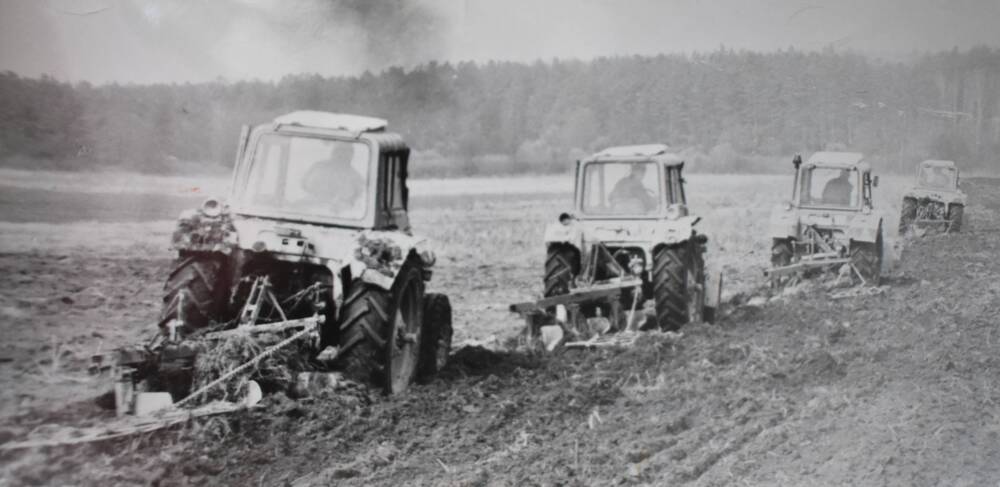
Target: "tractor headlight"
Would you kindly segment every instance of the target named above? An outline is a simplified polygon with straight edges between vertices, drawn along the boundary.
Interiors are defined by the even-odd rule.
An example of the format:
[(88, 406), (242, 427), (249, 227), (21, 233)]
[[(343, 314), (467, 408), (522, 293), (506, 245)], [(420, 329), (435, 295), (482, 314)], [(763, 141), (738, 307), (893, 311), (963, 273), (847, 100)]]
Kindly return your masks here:
[(203, 215), (207, 217), (218, 217), (222, 212), (222, 205), (217, 199), (213, 198), (209, 198), (204, 201), (200, 210)]
[(675, 204), (670, 204), (666, 210), (666, 214), (667, 218), (672, 219), (676, 219), (682, 216), (681, 214), (681, 210), (680, 206)]
[(559, 215), (558, 221), (562, 224), (566, 226), (570, 226), (575, 218), (572, 214), (568, 213), (563, 213)]

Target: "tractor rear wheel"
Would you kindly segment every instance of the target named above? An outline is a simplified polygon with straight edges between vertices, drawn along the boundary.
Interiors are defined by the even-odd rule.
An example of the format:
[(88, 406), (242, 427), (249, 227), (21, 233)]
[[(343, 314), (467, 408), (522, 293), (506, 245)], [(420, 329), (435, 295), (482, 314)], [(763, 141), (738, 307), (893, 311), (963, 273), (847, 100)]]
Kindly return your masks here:
[(453, 334), (452, 317), (452, 310), (449, 299), (445, 294), (427, 293), (424, 298), (423, 332), (421, 338), (420, 358), (418, 376), (422, 379), (428, 379), (434, 376), (442, 370), (446, 364), (450, 353)]
[(898, 235), (904, 235), (911, 227), (917, 216), (917, 199), (908, 197), (903, 199), (898, 230)]
[(773, 239), (771, 255), (771, 261), (772, 267), (781, 267), (791, 264), (793, 253), (791, 245), (787, 239)]
[(690, 249), (691, 256), (689, 269), (687, 273), (687, 284), (686, 282), (688, 313), (688, 322), (697, 323), (704, 321), (705, 301), (705, 263), (702, 254), (696, 249)]
[(881, 284), (881, 273), (883, 250), (883, 243), (880, 226), (876, 242), (858, 242), (852, 241), (850, 247), (850, 255), (851, 263), (854, 267), (861, 275), (867, 283), (877, 286)]
[(404, 392), (415, 377), (419, 355), (423, 312), (421, 305), (423, 298), (423, 283), (420, 270), (413, 265), (404, 265), (390, 292), (370, 284), (358, 281), (351, 286), (342, 308), (340, 328), (340, 351), (338, 361), (346, 376), (354, 380), (382, 385), (389, 395)]
[(220, 320), (226, 308), (227, 294), (227, 281), (225, 277), (226, 257), (220, 254), (204, 253), (194, 253), (180, 256), (174, 263), (164, 287), (163, 304), (159, 324), (160, 329), (166, 333), (166, 327), (172, 320), (178, 320), (182, 324), (181, 333), (188, 333), (206, 326), (212, 322)]
[(687, 284), (688, 280), (688, 247), (682, 246), (660, 247), (654, 251), (652, 277), (657, 323), (660, 329), (667, 331), (675, 331), (688, 322), (689, 317)]
[[(772, 268), (784, 267), (791, 264), (794, 254), (790, 240), (786, 239), (777, 239), (773, 239), (771, 255), (771, 264)], [(771, 277), (771, 285), (779, 287), (786, 283), (788, 278), (777, 278)]]
[(963, 221), (964, 213), (964, 205), (960, 204), (950, 204), (947, 217), (950, 221), (948, 233), (956, 233), (960, 232)]
[(544, 296), (548, 297), (568, 294), (572, 280), (579, 271), (580, 261), (579, 254), (573, 247), (563, 244), (553, 244), (548, 247), (545, 265), (544, 290)]

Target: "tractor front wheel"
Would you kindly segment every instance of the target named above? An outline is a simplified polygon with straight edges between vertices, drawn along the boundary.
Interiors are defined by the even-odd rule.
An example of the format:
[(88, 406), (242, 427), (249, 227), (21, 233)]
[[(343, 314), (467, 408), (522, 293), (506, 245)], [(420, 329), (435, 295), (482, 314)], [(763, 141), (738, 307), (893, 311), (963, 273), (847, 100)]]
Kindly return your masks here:
[(963, 221), (964, 213), (964, 205), (960, 204), (950, 204), (947, 217), (950, 221), (948, 233), (956, 233), (960, 232)]
[(654, 253), (652, 277), (657, 323), (661, 330), (670, 331), (676, 330), (688, 322), (689, 317), (688, 294), (688, 249), (683, 246), (659, 247)]
[(908, 197), (903, 199), (898, 230), (898, 235), (904, 235), (911, 227), (917, 216), (917, 199)]

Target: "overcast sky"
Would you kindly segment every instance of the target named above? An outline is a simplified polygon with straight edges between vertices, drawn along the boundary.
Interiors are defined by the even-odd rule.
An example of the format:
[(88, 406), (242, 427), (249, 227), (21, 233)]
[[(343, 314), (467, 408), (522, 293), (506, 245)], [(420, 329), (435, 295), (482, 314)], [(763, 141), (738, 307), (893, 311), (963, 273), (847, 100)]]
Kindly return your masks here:
[(63, 80), (100, 82), (173, 82), (252, 78), (275, 79), (287, 74), (316, 73), (327, 75), (354, 74), (395, 64), (410, 65), (431, 60), (531, 60), (558, 58), (590, 58), (595, 56), (710, 51), (722, 46), (768, 51), (790, 47), (812, 51), (829, 45), (901, 60), (916, 52), (972, 47), (980, 43), (1000, 47), (1000, 0), (437, 0), (0, 0), (0, 68), (31, 77), (46, 73)]

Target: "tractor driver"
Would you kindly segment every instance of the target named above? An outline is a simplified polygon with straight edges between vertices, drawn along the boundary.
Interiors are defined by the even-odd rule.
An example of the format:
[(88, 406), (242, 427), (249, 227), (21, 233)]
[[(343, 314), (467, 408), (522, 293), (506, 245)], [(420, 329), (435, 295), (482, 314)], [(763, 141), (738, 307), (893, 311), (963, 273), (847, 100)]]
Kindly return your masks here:
[(945, 169), (940, 167), (934, 167), (931, 171), (929, 185), (936, 188), (946, 188), (950, 182), (950, 178), (947, 174)]
[(656, 207), (656, 199), (650, 190), (644, 185), (642, 181), (646, 173), (646, 169), (647, 163), (635, 163), (630, 166), (630, 173), (617, 182), (609, 195), (609, 202), (615, 207), (630, 208), (637, 207), (638, 212), (644, 213)]
[(363, 208), (363, 201), (366, 191), (365, 179), (351, 166), (354, 158), (354, 143), (348, 142), (334, 141), (332, 150), (329, 158), (315, 162), (305, 173), (302, 180), (302, 186), (308, 195), (306, 201), (329, 204), (321, 211), (331, 211), (334, 216), (353, 216), (359, 208)]
[(837, 177), (828, 181), (824, 187), (822, 194), (822, 202), (826, 205), (838, 205), (845, 206), (850, 205), (850, 198), (853, 188), (849, 178), (850, 171), (846, 169), (842, 169)]

